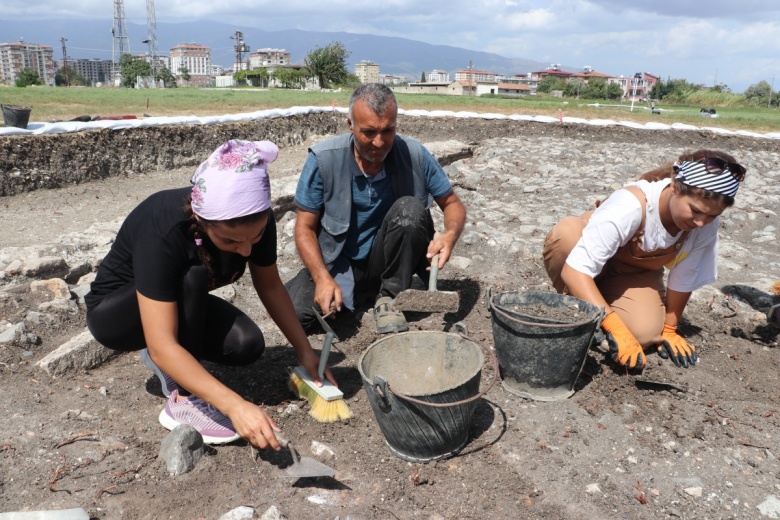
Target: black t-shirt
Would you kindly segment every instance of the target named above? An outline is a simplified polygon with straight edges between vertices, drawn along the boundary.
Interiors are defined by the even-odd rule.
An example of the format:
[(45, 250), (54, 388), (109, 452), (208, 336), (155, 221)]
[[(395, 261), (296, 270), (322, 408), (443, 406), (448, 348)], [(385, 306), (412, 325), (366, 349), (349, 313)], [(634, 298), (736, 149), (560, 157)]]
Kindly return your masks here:
[[(159, 192), (150, 196), (132, 211), (124, 221), (110, 250), (100, 265), (95, 279), (91, 285), (91, 292), (84, 298), (88, 308), (95, 306), (107, 295), (131, 282), (135, 283), (136, 290), (152, 300), (170, 302), (177, 301), (183, 276), (191, 266), (202, 265), (193, 239), (188, 230), (191, 223), (185, 209), (191, 188), (181, 188)], [(277, 258), (277, 243), (275, 219), (271, 217), (260, 241), (253, 246), (249, 258), (237, 254), (220, 251), (203, 235), (203, 246), (208, 248), (212, 261), (212, 269), (218, 288), (231, 283), (243, 275), (248, 260), (259, 266), (275, 265)]]

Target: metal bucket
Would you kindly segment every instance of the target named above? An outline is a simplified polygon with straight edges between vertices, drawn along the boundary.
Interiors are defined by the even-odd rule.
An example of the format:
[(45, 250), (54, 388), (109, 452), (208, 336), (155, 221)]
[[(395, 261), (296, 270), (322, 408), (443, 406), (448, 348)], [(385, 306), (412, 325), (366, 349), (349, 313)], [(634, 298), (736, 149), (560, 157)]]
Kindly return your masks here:
[(32, 107), (25, 107), (14, 105), (0, 105), (2, 108), (3, 118), (4, 122), (7, 127), (15, 127), (25, 129), (27, 128)]
[[(506, 390), (521, 397), (542, 401), (554, 401), (569, 398), (574, 392), (574, 386), (586, 360), (586, 355), (595, 333), (603, 317), (603, 309), (575, 297), (547, 292), (504, 292), (493, 295), (488, 289), (487, 298), (492, 317), (493, 336), (503, 385)], [(571, 322), (558, 321), (543, 317), (526, 314), (523, 307), (538, 306), (565, 308), (574, 317)]]
[[(477, 401), (492, 387), (498, 375), (497, 362), (489, 348), (482, 347), (466, 337), (452, 333), (420, 331), (394, 334), (374, 342), (361, 355), (358, 365), (364, 386), (379, 426), (392, 453), (401, 459), (412, 462), (427, 462), (454, 456), (465, 446)], [(493, 362), (494, 376), (484, 390), (479, 390), (482, 367), (486, 353)]]

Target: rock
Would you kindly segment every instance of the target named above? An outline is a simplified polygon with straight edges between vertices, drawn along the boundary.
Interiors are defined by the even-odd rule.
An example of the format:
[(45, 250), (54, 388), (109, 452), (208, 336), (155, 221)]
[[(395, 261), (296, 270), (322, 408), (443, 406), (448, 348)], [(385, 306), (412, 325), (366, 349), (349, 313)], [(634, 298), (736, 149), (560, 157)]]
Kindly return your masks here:
[(757, 506), (758, 510), (762, 515), (772, 519), (780, 519), (780, 500), (774, 495), (768, 495), (764, 501)]
[[(202, 456), (205, 450), (202, 436), (192, 425), (182, 424), (173, 429), (163, 441), (160, 448), (159, 457), (165, 461), (166, 467), (169, 474), (173, 476), (184, 474), (192, 470), (195, 466)], [(251, 518), (251, 514), (249, 517), (239, 516), (229, 518)]]
[(82, 333), (72, 338), (39, 361), (38, 366), (45, 370), (52, 377), (58, 377), (70, 372), (87, 370), (98, 366), (117, 355), (115, 351), (105, 348), (94, 339), (89, 330), (85, 329)]
[(68, 273), (69, 269), (65, 259), (61, 257), (51, 257), (45, 256), (43, 257), (26, 259), (21, 270), (22, 275), (29, 278), (58, 277), (63, 277)]
[(252, 508), (247, 506), (240, 506), (235, 508), (219, 517), (219, 520), (246, 520), (254, 518), (254, 514), (255, 510)]
[(689, 487), (684, 489), (685, 493), (693, 497), (701, 497), (703, 491), (702, 487)]
[(55, 298), (54, 300), (40, 304), (37, 309), (42, 312), (51, 312), (61, 314), (78, 314), (79, 310), (78, 305), (74, 300), (61, 298)]
[(14, 343), (20, 336), (26, 332), (26, 327), (23, 321), (14, 325), (9, 327), (5, 330), (0, 333), (0, 345)]
[(317, 441), (312, 441), (311, 446), (311, 450), (313, 454), (325, 460), (330, 460), (334, 459), (336, 455), (332, 448), (324, 444)]
[(696, 476), (691, 476), (689, 477), (674, 477), (671, 479), (673, 483), (677, 484), (681, 484), (691, 488), (699, 487), (700, 488), (704, 486), (700, 478)]
[(33, 281), (30, 285), (31, 292), (47, 292), (55, 298), (64, 299), (70, 299), (71, 296), (68, 284), (63, 279), (57, 278), (50, 279)]
[(589, 495), (598, 494), (602, 492), (599, 485), (596, 483), (592, 483), (587, 485), (585, 489), (586, 493), (591, 494)]
[(449, 260), (448, 264), (455, 268), (460, 270), (464, 270), (468, 268), (471, 263), (471, 260), (465, 257), (459, 256), (452, 256)]
[(72, 509), (38, 511), (10, 512), (0, 513), (0, 520), (89, 520), (91, 516), (82, 508), (74, 508)]
[(277, 507), (272, 505), (261, 515), (260, 520), (286, 520), (286, 517), (281, 513)]
[(16, 275), (20, 274), (24, 264), (21, 260), (13, 260), (5, 267), (4, 272), (9, 275)]

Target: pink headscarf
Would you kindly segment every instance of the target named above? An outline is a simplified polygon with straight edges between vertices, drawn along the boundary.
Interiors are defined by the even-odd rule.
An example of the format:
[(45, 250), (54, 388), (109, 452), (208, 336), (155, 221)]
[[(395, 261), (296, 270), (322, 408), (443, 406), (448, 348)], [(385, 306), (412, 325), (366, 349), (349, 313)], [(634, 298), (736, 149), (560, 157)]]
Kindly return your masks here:
[(191, 205), (194, 213), (209, 221), (222, 221), (261, 212), (271, 207), (270, 182), (267, 171), (267, 164), (274, 161), (278, 154), (278, 147), (270, 141), (259, 141), (229, 140), (212, 153), (197, 169), (191, 180), (193, 185)]

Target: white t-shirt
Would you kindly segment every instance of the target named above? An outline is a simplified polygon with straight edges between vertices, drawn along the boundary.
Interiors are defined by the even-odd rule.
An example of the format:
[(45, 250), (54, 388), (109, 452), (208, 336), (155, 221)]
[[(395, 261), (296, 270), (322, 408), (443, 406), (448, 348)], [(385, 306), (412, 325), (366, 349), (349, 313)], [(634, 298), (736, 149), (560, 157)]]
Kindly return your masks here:
[[(580, 239), (565, 262), (575, 270), (594, 277), (600, 274), (606, 262), (614, 256), (618, 248), (627, 244), (641, 226), (642, 219), (640, 202), (629, 190), (621, 189), (612, 194), (594, 212)], [(692, 230), (674, 260), (666, 266), (669, 270), (668, 289), (680, 292), (690, 292), (717, 279), (717, 259), (719, 216), (709, 224)], [(674, 236), (668, 233), (661, 222), (658, 208), (661, 192), (672, 180), (666, 179), (658, 182), (638, 181), (627, 186), (638, 186), (647, 199), (645, 228), (641, 245), (644, 251), (653, 251), (669, 247), (675, 243), (682, 232)]]

